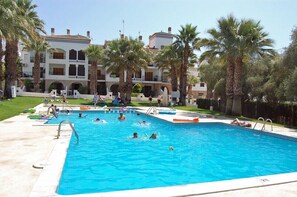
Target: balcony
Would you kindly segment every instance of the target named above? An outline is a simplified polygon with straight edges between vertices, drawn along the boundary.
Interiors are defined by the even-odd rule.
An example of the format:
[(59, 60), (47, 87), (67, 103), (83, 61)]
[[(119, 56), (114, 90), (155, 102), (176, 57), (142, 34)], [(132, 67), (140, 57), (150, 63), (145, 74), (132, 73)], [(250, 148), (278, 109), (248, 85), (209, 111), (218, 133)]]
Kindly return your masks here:
[(97, 80), (105, 80), (105, 75), (97, 75)]

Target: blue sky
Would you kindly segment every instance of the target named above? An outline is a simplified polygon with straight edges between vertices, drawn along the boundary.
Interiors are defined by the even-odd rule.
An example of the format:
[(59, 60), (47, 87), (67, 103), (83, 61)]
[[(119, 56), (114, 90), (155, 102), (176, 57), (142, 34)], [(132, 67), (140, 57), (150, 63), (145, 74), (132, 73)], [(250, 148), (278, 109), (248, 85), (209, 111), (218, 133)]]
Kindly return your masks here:
[(196, 26), (200, 33), (199, 36), (203, 38), (208, 36), (206, 31), (211, 28), (217, 27), (217, 20), (222, 17), (232, 14), (239, 19), (246, 18), (260, 21), (263, 27), (265, 32), (269, 33), (269, 37), (275, 41), (274, 48), (278, 50), (288, 46), (290, 42), (290, 37), (292, 29), (297, 26), (297, 0), (148, 0), (150, 1), (142, 0), (32, 0), (38, 6), (37, 11), (41, 19), (45, 21), (45, 28), (48, 34), (50, 34), (50, 28), (54, 26), (56, 34), (66, 34), (66, 29), (70, 29), (72, 34), (86, 35), (86, 31), (91, 31), (92, 44), (103, 44), (105, 40), (111, 40), (119, 37), (119, 30), (123, 31), (123, 19), (124, 21), (124, 31), (126, 35), (136, 38), (140, 33), (143, 37), (143, 41), (148, 45), (148, 37), (156, 32), (163, 31), (167, 32), (168, 26), (172, 27), (172, 33), (176, 34), (182, 25), (189, 23)]

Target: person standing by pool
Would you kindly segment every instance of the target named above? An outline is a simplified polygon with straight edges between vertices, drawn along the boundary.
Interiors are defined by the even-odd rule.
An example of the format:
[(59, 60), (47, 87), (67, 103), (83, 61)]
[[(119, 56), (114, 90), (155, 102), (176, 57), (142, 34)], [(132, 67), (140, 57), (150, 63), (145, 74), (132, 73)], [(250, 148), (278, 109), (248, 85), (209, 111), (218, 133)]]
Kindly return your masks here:
[(95, 110), (98, 102), (98, 96), (97, 92), (95, 93), (94, 94), (93, 100), (94, 106)]
[(158, 100), (158, 107), (160, 107), (161, 103), (161, 95), (158, 95), (157, 102)]

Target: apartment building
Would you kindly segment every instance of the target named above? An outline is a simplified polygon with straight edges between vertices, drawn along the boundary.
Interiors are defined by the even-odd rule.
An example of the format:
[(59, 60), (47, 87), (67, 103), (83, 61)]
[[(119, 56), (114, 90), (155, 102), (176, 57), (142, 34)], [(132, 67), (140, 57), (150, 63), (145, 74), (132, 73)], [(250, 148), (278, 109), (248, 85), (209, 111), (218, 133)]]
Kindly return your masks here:
[[(83, 51), (90, 45), (91, 40), (89, 30), (84, 37), (84, 35), (71, 35), (70, 31), (68, 28), (65, 35), (55, 35), (55, 29), (51, 28), (51, 35), (45, 36), (45, 40), (49, 43), (51, 49), (41, 54), (41, 79), (45, 81), (45, 90), (57, 89), (59, 94), (61, 90), (66, 90), (68, 95), (72, 95), (73, 90), (79, 90), (81, 86), (86, 88), (89, 86), (90, 77), (89, 73), (90, 65), (88, 58)], [(171, 92), (171, 85), (168, 76), (168, 72), (164, 72), (158, 69), (156, 65), (152, 63), (145, 69), (133, 74), (133, 82), (142, 84), (144, 96), (156, 96), (160, 94), (165, 87)], [(107, 73), (106, 69), (103, 68), (103, 65), (98, 65), (97, 72), (98, 85), (97, 90), (100, 95), (112, 94), (117, 96), (119, 80), (117, 73)], [(155, 33), (149, 37), (149, 45), (147, 46), (151, 51), (156, 52), (163, 47), (173, 43), (173, 36), (171, 33), (171, 28), (169, 27), (167, 32), (159, 32)], [(23, 65), (23, 77), (32, 80), (34, 63), (34, 51), (29, 51), (21, 50), (21, 57)], [(192, 89), (195, 93), (195, 88)]]

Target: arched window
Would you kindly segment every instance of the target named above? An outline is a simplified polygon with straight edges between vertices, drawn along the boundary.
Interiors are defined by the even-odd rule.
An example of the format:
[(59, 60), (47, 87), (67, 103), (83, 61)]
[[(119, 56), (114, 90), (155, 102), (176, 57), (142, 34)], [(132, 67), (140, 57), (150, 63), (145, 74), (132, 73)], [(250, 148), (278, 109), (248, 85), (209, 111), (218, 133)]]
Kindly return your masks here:
[(73, 49), (69, 50), (69, 59), (72, 60), (76, 60), (77, 58), (77, 51)]
[(78, 60), (85, 60), (85, 53), (81, 50), (79, 51), (78, 52)]

